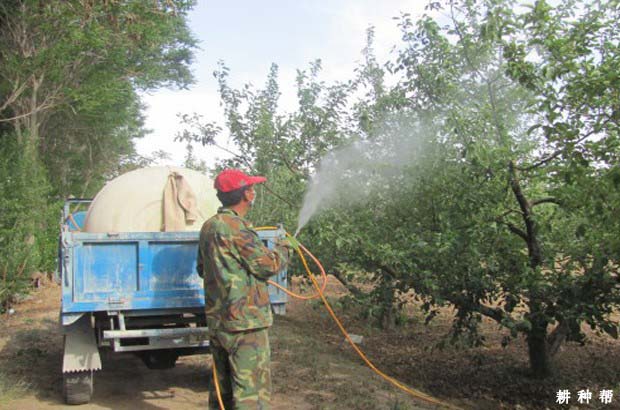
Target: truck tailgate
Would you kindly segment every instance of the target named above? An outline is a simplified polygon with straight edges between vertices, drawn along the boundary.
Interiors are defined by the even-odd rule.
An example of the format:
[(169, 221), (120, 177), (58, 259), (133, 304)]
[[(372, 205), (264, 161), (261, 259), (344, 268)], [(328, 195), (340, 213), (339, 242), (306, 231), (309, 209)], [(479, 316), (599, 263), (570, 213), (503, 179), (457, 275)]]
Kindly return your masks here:
[[(126, 310), (187, 308), (201, 308), (205, 305), (202, 280), (196, 272), (196, 260), (199, 232), (152, 232), (138, 233), (100, 234), (76, 232), (67, 232), (63, 235), (61, 247), (63, 299), (62, 306), (62, 313)], [(271, 302), (283, 310), (287, 295), (270, 285)], [(270, 248), (279, 231), (262, 231), (258, 233)], [(283, 285), (286, 285), (286, 271), (273, 278)]]

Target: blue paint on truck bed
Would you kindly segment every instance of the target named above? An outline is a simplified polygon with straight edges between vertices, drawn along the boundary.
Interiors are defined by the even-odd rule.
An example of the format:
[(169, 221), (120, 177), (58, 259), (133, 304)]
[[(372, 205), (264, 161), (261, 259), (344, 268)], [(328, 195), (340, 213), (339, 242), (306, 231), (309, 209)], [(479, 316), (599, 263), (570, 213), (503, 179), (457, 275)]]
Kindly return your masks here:
[[(60, 265), (62, 286), (62, 314), (86, 312), (169, 309), (195, 309), (204, 307), (204, 293), (202, 280), (196, 272), (196, 260), (199, 232), (151, 232), (129, 233), (88, 233), (64, 230), (61, 237)], [(283, 313), (287, 295), (273, 286), (269, 286), (271, 302), (279, 313)], [(272, 249), (276, 240), (284, 234), (281, 230), (259, 231), (259, 236)], [(286, 270), (272, 279), (286, 287)]]

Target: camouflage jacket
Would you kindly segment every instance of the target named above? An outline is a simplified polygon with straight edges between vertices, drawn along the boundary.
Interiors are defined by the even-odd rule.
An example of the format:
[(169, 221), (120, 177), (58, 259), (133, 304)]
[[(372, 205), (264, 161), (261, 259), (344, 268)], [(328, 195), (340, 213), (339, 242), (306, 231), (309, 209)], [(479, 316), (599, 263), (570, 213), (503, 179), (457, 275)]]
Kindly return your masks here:
[(205, 309), (208, 327), (212, 330), (238, 331), (268, 327), (272, 325), (272, 315), (266, 280), (281, 271), (287, 263), (288, 251), (277, 246), (274, 252), (265, 246), (250, 223), (228, 208), (220, 208), (217, 214), (203, 224), (200, 234), (197, 268), (199, 275), (204, 278), (205, 301)]

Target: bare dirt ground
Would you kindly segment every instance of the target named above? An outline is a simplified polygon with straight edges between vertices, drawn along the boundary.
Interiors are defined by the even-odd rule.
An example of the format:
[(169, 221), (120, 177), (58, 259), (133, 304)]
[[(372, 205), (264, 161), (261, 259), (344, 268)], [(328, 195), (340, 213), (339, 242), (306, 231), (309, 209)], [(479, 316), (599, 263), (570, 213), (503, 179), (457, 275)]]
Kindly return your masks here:
[[(492, 322), (484, 322), (480, 329), (486, 340), (485, 346), (472, 349), (436, 348), (448, 330), (452, 320), (449, 311), (445, 311), (427, 326), (415, 306), (411, 307), (411, 317), (407, 325), (390, 331), (374, 328), (351, 308), (344, 309), (338, 302), (345, 290), (332, 281), (327, 292), (350, 331), (365, 337), (362, 347), (379, 368), (401, 381), (464, 409), (477, 410), (620, 409), (620, 342), (591, 332), (585, 347), (567, 343), (555, 358), (555, 375), (542, 381), (530, 378), (524, 340), (516, 339), (504, 349), (499, 344), (505, 334)], [(435, 407), (421, 404), (390, 386), (369, 370), (346, 344), (320, 303), (291, 301), (285, 317), (277, 317), (271, 332), (273, 388), (273, 406), (274, 410), (297, 409), (354, 409), (427, 410)], [(61, 384), (62, 337), (58, 324), (60, 289), (54, 284), (34, 292), (31, 299), (15, 307), (16, 314), (0, 317), (0, 409), (25, 410), (66, 408), (62, 401)], [(91, 403), (79, 409), (145, 409), (149, 410), (206, 408), (210, 375), (210, 357), (205, 355), (180, 358), (176, 368), (168, 370), (149, 370), (134, 356), (103, 353), (103, 370), (95, 374), (95, 392)], [(590, 405), (577, 403), (577, 391), (587, 388), (594, 393)], [(556, 392), (564, 388), (571, 392), (570, 405), (556, 405)], [(601, 404), (598, 396), (601, 389), (614, 390), (613, 403)]]
[[(274, 391), (272, 402), (274, 410), (297, 409), (427, 409), (433, 407), (419, 406), (404, 394), (397, 392), (379, 379), (349, 352), (333, 329), (328, 330), (333, 335), (326, 340), (322, 340), (319, 322), (309, 326), (304, 311), (309, 308), (311, 318), (317, 314), (314, 308), (291, 302), (287, 317), (278, 317), (271, 333)], [(62, 336), (58, 323), (60, 288), (52, 284), (33, 293), (31, 299), (15, 307), (15, 314), (0, 318), (0, 409), (30, 410), (67, 408), (62, 399)], [(206, 408), (211, 370), (210, 355), (181, 357), (173, 370), (148, 370), (137, 357), (130, 354), (116, 354), (104, 351), (102, 355), (103, 370), (95, 373), (94, 394), (91, 403), (77, 407), (84, 410), (107, 409), (144, 409), (149, 410)], [(317, 320), (328, 319), (318, 315)]]

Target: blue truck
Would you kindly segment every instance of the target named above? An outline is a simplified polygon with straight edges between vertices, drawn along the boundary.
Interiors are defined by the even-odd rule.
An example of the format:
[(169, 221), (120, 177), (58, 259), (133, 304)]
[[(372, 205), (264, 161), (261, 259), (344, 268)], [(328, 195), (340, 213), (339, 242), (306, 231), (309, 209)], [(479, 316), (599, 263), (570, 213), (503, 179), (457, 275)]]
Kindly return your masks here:
[[(71, 212), (72, 208), (88, 206), (90, 199), (73, 199), (66, 202), (63, 210), (59, 246), (58, 280), (62, 287), (60, 322), (64, 333), (63, 378), (63, 396), (67, 404), (81, 404), (89, 402), (93, 393), (93, 373), (102, 369), (100, 349), (109, 349), (115, 352), (130, 352), (139, 356), (150, 370), (172, 368), (180, 355), (208, 353), (209, 347), (204, 310), (204, 293), (202, 279), (196, 274), (196, 261), (199, 232), (129, 232), (87, 233), (81, 231), (86, 212)], [(285, 314), (286, 294), (273, 286), (268, 286), (274, 314)], [(283, 229), (259, 231), (260, 238), (272, 249), (276, 240), (284, 236)], [(284, 269), (273, 280), (286, 287), (287, 274)]]

